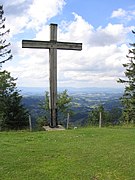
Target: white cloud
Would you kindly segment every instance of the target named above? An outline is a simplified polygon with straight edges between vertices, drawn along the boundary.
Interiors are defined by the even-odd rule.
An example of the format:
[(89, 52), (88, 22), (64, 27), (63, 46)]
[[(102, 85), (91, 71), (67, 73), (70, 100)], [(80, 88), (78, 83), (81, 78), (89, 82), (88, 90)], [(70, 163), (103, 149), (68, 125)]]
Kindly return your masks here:
[(94, 27), (83, 19), (83, 18), (75, 13), (73, 13), (74, 17), (74, 20), (70, 22), (67, 23), (67, 22), (62, 21), (61, 25), (60, 26), (61, 30), (60, 28), (60, 34), (59, 39), (63, 41), (65, 41), (65, 39), (68, 41), (73, 41), (82, 42), (82, 41), (86, 43), (88, 42), (88, 39), (93, 32), (94, 31)]
[(29, 1), (23, 0), (19, 0), (21, 1), (10, 1), (12, 2), (6, 1), (9, 3), (3, 2), (5, 9), (5, 16), (7, 17), (6, 24), (10, 29), (11, 31), (10, 35), (13, 37), (13, 36), (23, 32), (29, 29), (37, 30), (42, 29), (42, 25), (43, 27), (47, 22), (49, 20), (53, 17), (57, 15), (61, 12), (64, 5), (65, 5), (65, 1), (63, 0), (51, 0), (47, 1), (43, 0), (27, 0)]
[(128, 13), (124, 10), (120, 8), (117, 10), (113, 11), (112, 15), (110, 16), (113, 18), (121, 17), (125, 17), (127, 14)]
[(113, 11), (111, 17), (112, 18), (118, 18), (122, 20), (123, 20), (123, 24), (125, 20), (126, 22), (129, 21), (134, 20), (135, 18), (134, 14), (135, 16), (135, 10), (127, 10), (127, 11), (121, 8), (118, 9)]
[(104, 46), (113, 44), (117, 44), (124, 43), (125, 41), (126, 35), (128, 31), (129, 33), (129, 29), (124, 27), (122, 24), (113, 24), (109, 23), (105, 28), (101, 27), (100, 27), (95, 31), (93, 36), (91, 38), (90, 36), (89, 42), (91, 42), (94, 44), (92, 45), (99, 46)]
[(59, 40), (60, 39), (64, 41), (65, 41), (65, 39), (69, 41), (73, 40), (78, 42), (82, 42), (91, 46), (104, 46), (114, 44), (120, 44), (125, 42), (126, 38), (126, 34), (130, 31), (131, 31), (131, 28), (127, 27), (123, 27), (125, 26), (122, 24), (113, 24), (109, 23), (105, 28), (101, 27), (101, 26), (96, 29), (94, 29), (94, 27), (83, 19), (82, 17), (74, 13), (73, 12), (74, 17), (74, 21), (70, 22), (71, 23), (62, 22), (62, 24), (60, 27), (62, 26), (62, 32), (60, 32)]
[(54, 0), (56, 1), (52, 0), (47, 1), (41, 0), (33, 0), (33, 3), (31, 4), (29, 9), (28, 10), (28, 16), (30, 17), (30, 21), (27, 27), (29, 28), (30, 27), (34, 28), (39, 29), (40, 26), (45, 24), (47, 21), (48, 20), (53, 17), (60, 13), (62, 9), (65, 4), (65, 1), (63, 0)]

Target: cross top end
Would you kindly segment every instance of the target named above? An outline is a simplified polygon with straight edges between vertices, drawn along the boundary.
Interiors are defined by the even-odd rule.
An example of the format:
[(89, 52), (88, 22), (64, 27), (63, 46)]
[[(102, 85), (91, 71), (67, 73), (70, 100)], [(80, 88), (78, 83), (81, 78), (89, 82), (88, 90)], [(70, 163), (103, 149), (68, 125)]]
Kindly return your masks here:
[(50, 26), (58, 26), (58, 24), (52, 23), (51, 22)]
[(50, 26), (50, 41), (57, 41), (57, 24), (55, 24), (51, 23)]

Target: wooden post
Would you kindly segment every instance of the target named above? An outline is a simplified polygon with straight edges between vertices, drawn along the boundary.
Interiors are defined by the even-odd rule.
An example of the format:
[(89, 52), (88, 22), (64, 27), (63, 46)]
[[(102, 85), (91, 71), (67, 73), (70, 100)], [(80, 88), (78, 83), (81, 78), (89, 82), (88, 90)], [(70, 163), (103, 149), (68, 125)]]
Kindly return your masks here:
[[(57, 49), (53, 48), (50, 48), (49, 51), (49, 58), (50, 72), (49, 70), (50, 74), (50, 99), (51, 121), (51, 127), (56, 127), (58, 125), (57, 118)], [(50, 24), (50, 41), (54, 43), (57, 42), (57, 24)]]
[(67, 130), (69, 127), (69, 112), (67, 115)]
[(103, 113), (99, 112), (99, 128), (101, 128), (102, 124), (102, 114)]
[(29, 114), (29, 128), (31, 132), (32, 130), (32, 125), (31, 120), (31, 116)]

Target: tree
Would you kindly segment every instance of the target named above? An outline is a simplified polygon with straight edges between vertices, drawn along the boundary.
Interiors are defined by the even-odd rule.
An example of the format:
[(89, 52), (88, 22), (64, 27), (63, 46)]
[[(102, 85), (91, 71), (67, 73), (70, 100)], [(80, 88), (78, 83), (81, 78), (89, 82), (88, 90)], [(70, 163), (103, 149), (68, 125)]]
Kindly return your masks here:
[[(124, 68), (126, 68), (125, 73), (126, 79), (122, 79), (120, 77), (118, 81), (119, 83), (123, 83), (125, 84), (125, 88), (123, 96), (121, 99), (122, 102), (124, 107), (123, 110), (123, 117), (125, 122), (127, 123), (134, 122), (135, 124), (135, 43), (131, 44), (130, 45), (134, 48), (129, 49), (129, 54), (127, 55), (128, 61), (128, 63), (123, 64)], [(132, 30), (133, 34), (135, 34), (134, 30), (133, 32)]]
[(62, 91), (64, 92), (58, 94), (58, 99), (57, 106), (59, 118), (62, 120), (67, 117), (67, 113), (72, 114), (71, 106), (73, 105), (71, 105), (72, 97), (69, 96), (67, 92), (67, 90)]
[(121, 108), (115, 107), (111, 109), (108, 113), (108, 123), (113, 125), (117, 125), (121, 123), (121, 120), (122, 112)]
[(0, 71), (0, 125), (1, 129), (14, 129), (19, 130), (17, 129), (22, 129), (28, 126), (28, 113), (21, 103), (22, 97), (19, 93), (16, 87), (15, 78), (11, 77), (10, 73), (6, 71), (2, 71), (1, 73)]
[[(101, 105), (97, 106), (90, 111), (88, 115), (88, 125), (95, 125), (93, 126), (97, 125), (101, 126), (102, 125), (114, 125), (119, 123), (121, 114), (121, 110), (117, 108), (113, 108), (109, 111), (106, 111), (103, 106), (104, 105)], [(101, 123), (100, 121), (101, 119)]]
[(0, 5), (0, 66), (1, 68), (2, 64), (11, 59), (12, 59), (12, 56), (10, 48), (9, 50), (10, 43), (7, 43), (6, 38), (5, 40), (5, 36), (10, 32), (9, 28), (8, 30), (5, 30), (5, 22), (6, 18), (3, 17), (4, 11), (3, 12), (3, 7), (4, 6)]
[[(103, 120), (105, 124), (106, 117), (106, 113), (104, 109), (103, 105), (100, 105), (94, 108), (89, 112), (88, 119), (88, 124), (93, 125), (98, 125), (99, 123), (99, 119), (101, 118), (102, 122), (100, 123), (103, 123)], [(101, 117), (100, 116), (101, 114)]]
[[(63, 122), (63, 121), (67, 116), (68, 112), (70, 114), (72, 114), (71, 105), (72, 98), (68, 95), (67, 90), (63, 91), (63, 92), (58, 94), (57, 99), (57, 107), (58, 117), (59, 121)], [(39, 118), (43, 120), (44, 118), (44, 122), (46, 122), (50, 119), (50, 115), (49, 100), (49, 92), (45, 92), (45, 99), (43, 103), (41, 104), (40, 105), (44, 112), (44, 117)]]

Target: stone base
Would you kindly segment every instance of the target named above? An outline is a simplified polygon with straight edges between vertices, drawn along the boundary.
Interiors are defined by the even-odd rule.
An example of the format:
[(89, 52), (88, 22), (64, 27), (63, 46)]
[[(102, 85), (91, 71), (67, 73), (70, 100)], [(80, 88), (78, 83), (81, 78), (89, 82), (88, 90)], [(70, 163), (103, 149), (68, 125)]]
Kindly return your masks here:
[(43, 126), (43, 129), (46, 131), (54, 131), (61, 130), (65, 130), (65, 128), (63, 126), (59, 125), (58, 126), (53, 128), (54, 127), (47, 126)]

